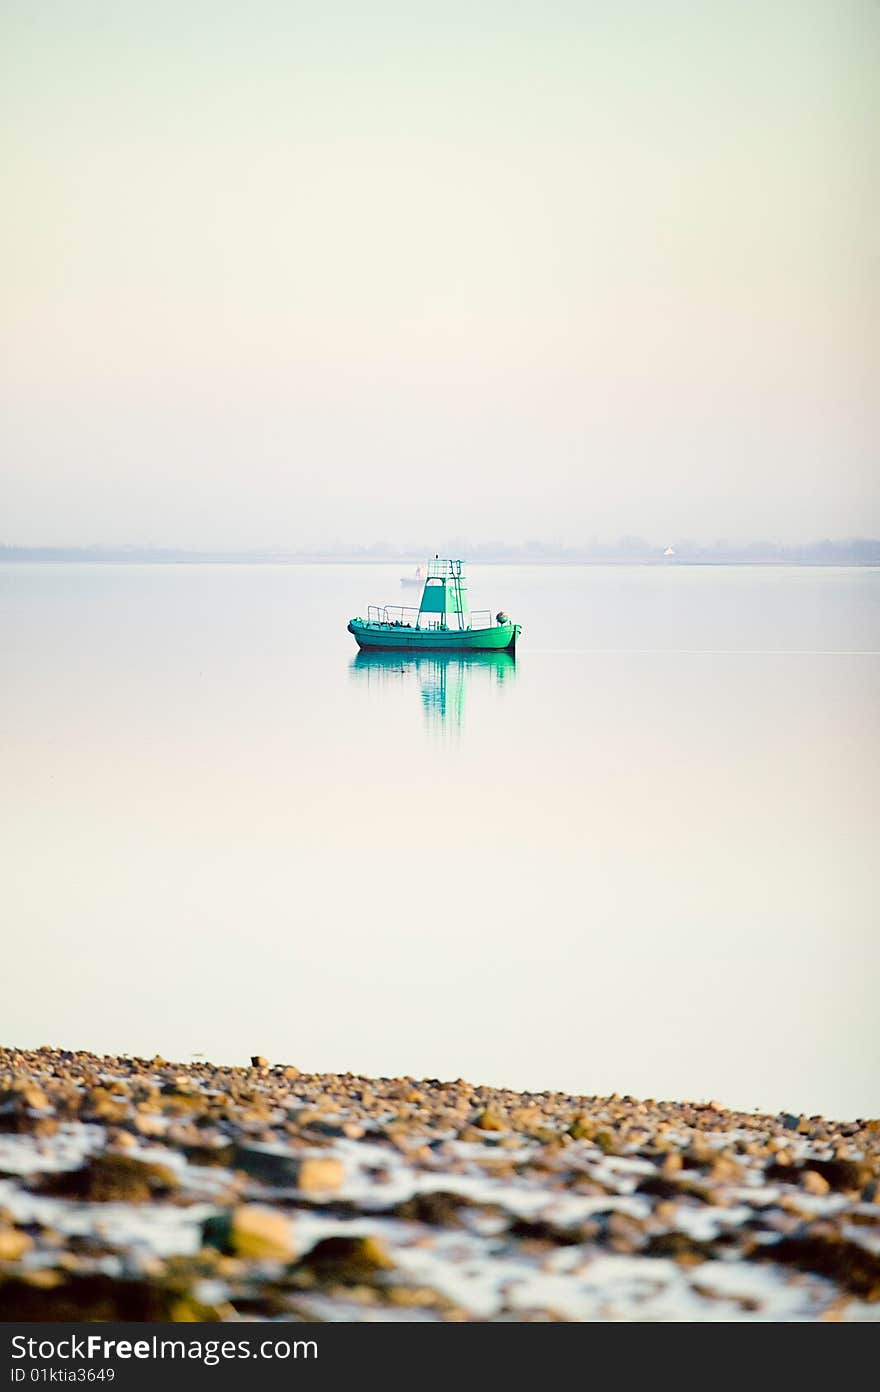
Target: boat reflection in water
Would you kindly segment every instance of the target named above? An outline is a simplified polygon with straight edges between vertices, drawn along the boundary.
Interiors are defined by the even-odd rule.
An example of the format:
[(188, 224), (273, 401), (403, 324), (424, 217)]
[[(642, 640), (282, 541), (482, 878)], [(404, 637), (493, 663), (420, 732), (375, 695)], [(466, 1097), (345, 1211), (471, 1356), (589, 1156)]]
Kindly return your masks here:
[(513, 681), (516, 674), (516, 659), (511, 653), (504, 651), (473, 652), (466, 655), (439, 651), (423, 653), (360, 650), (351, 665), (352, 674), (369, 685), (383, 686), (416, 680), (421, 688), (421, 697), (429, 728), (456, 731), (462, 729), (466, 689), (469, 682), (500, 684)]

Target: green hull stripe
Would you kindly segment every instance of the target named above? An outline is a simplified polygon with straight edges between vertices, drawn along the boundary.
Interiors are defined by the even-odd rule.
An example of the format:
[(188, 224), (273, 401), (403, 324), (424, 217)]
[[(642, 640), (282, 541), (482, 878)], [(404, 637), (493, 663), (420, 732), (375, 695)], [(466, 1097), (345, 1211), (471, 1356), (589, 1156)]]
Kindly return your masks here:
[(347, 626), (361, 647), (386, 650), (403, 649), (422, 651), (500, 651), (514, 647), (520, 631), (520, 625), (508, 624), (482, 630), (471, 630), (460, 634), (456, 633), (431, 631), (426, 632), (374, 625), (360, 624), (353, 621)]

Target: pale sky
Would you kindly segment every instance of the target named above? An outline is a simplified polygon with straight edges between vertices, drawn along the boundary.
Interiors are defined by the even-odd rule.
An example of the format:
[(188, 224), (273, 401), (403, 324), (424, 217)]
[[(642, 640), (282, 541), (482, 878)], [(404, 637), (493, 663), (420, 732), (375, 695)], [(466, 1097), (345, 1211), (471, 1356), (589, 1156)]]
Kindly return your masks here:
[(799, 539), (880, 534), (877, 480), (878, 150), (880, 126), (880, 5), (874, 0), (431, 0), (311, 0), (4, 0), (0, 22), (2, 136), (0, 542), (298, 547), (467, 536), (476, 539), (584, 541), (621, 535)]

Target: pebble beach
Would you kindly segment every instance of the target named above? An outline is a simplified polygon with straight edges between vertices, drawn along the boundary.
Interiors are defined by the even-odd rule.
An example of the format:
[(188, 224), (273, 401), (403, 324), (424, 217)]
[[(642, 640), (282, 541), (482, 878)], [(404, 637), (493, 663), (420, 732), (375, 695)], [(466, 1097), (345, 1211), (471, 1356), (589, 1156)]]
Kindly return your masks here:
[(11, 1320), (335, 1321), (880, 1320), (880, 1120), (833, 1121), (823, 1117), (729, 1111), (721, 1103), (513, 1092), (463, 1081), (306, 1073), (258, 1056), (241, 1068), (46, 1049), (0, 1049), (0, 1318)]

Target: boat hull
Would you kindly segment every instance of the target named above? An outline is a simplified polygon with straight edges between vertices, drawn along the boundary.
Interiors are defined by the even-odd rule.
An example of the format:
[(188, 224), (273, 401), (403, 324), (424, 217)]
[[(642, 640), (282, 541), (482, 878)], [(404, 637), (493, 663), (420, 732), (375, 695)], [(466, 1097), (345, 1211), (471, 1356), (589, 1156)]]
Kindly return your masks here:
[(348, 625), (348, 631), (354, 636), (361, 650), (428, 652), (452, 652), (462, 654), (492, 651), (513, 652), (522, 626), (508, 622), (485, 628), (460, 631), (448, 629), (421, 629), (405, 625), (381, 623), (352, 619)]

